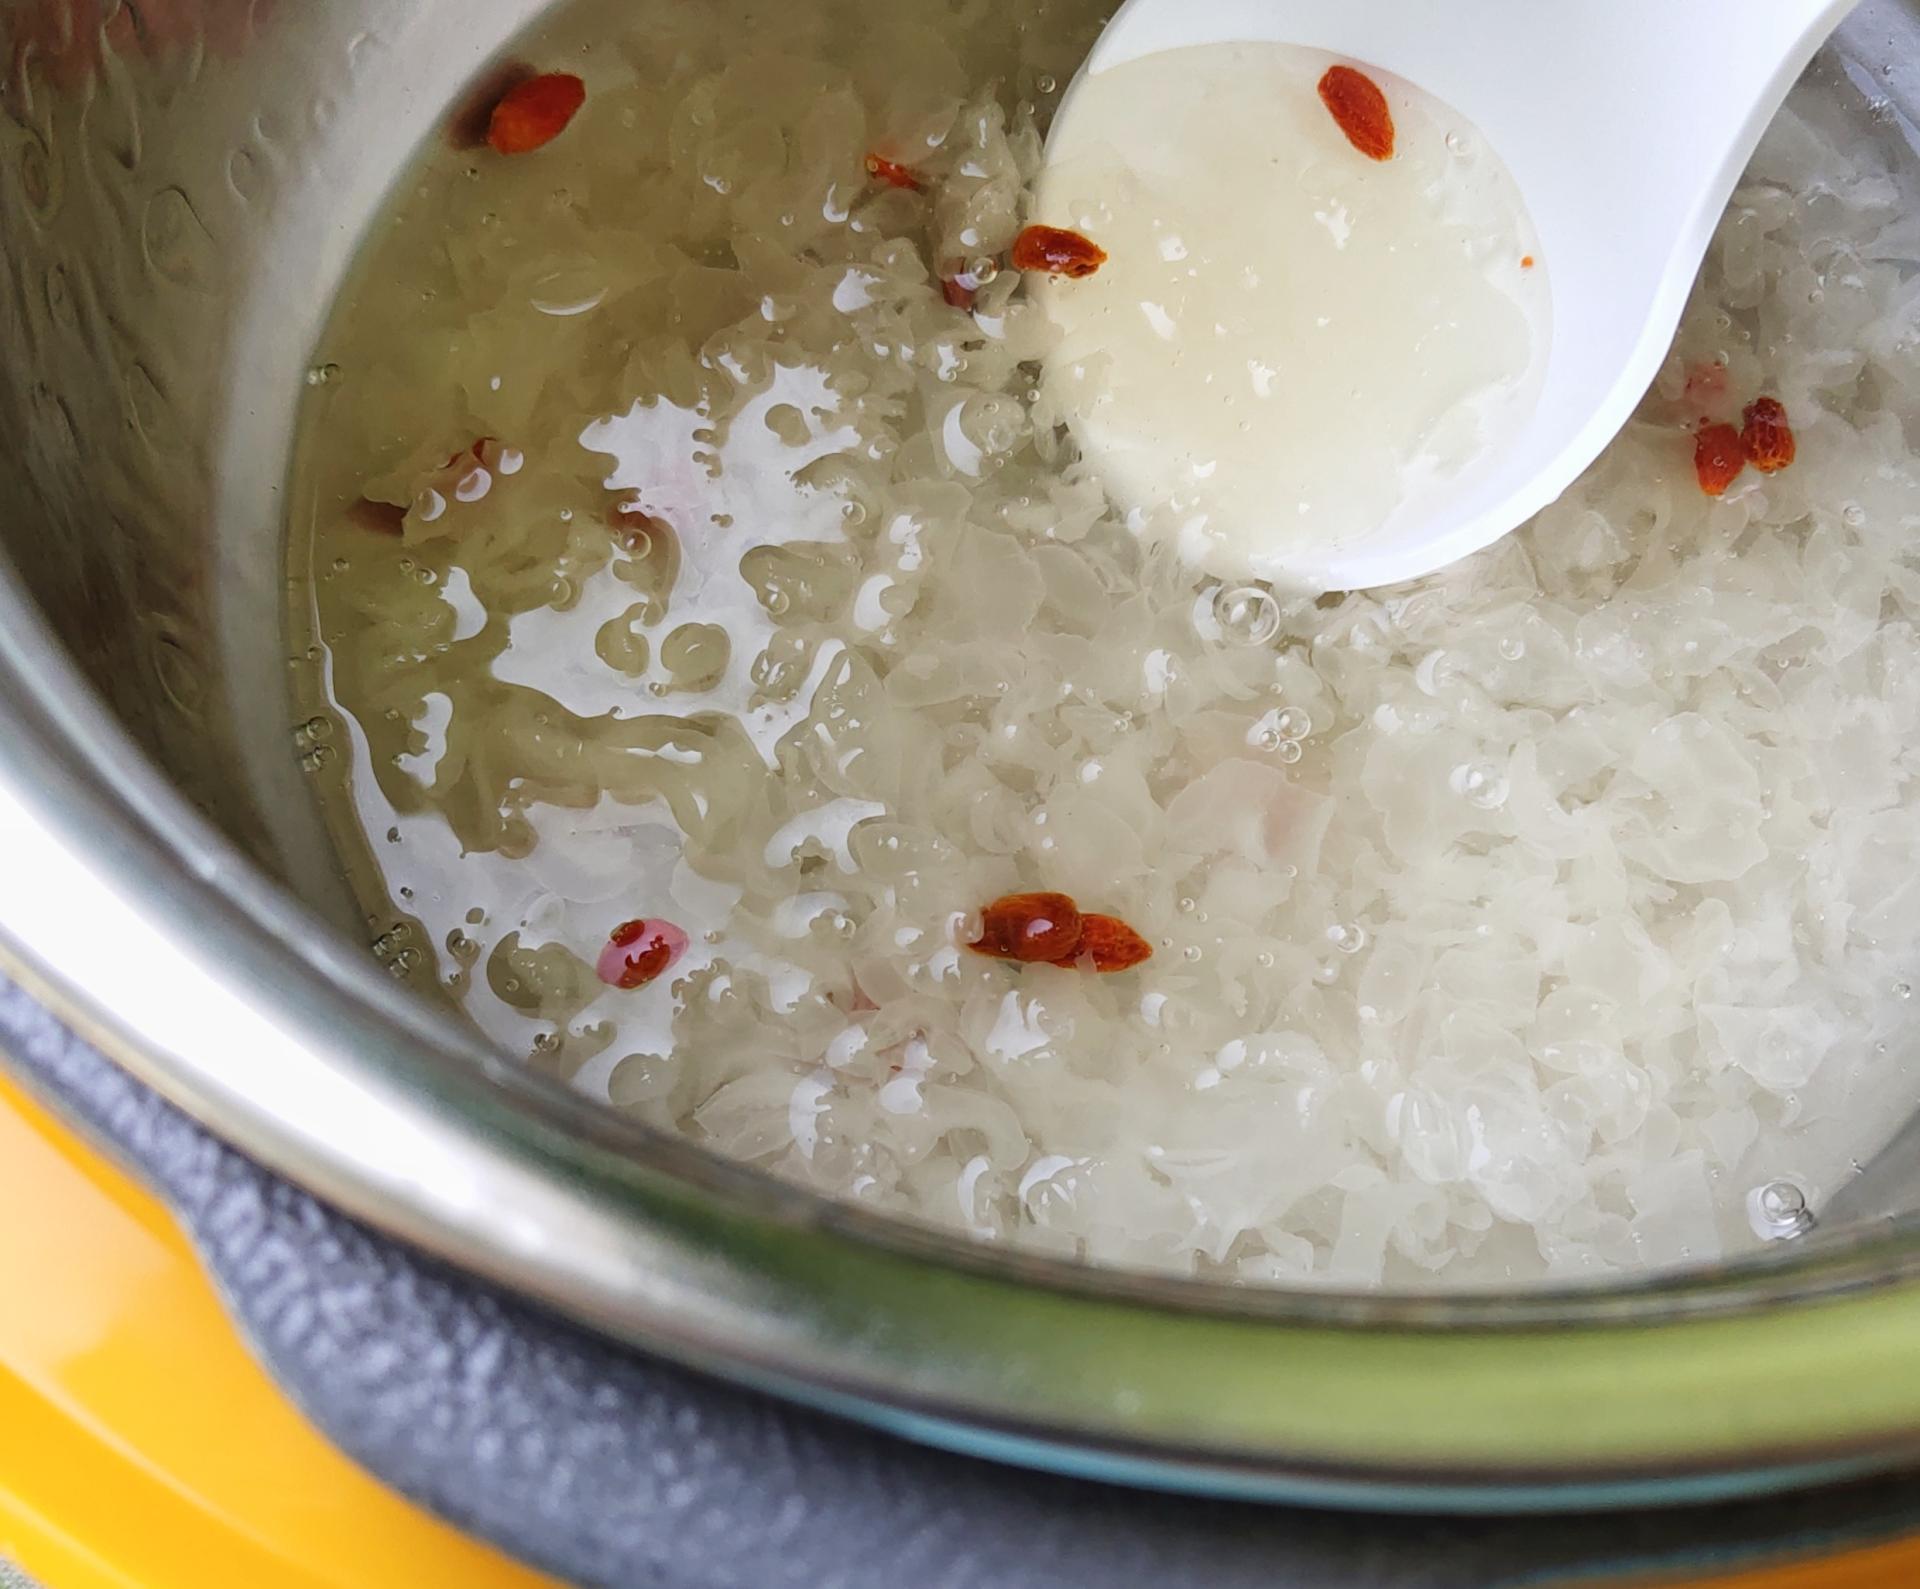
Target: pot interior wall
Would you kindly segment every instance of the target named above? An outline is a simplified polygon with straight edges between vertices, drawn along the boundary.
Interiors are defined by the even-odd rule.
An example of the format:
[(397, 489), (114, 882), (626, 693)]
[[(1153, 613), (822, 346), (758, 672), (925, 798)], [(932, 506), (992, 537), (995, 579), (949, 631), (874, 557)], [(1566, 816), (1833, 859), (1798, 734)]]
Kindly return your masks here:
[(308, 6), (263, 0), (193, 0), (167, 7), (4, 0), (0, 15), (0, 417), (0, 551), (59, 640), (136, 743), (225, 835), (331, 919), (357, 930), (357, 917), (292, 754), (284, 607), (284, 478), (308, 357), (355, 245), (391, 182), (465, 80), (541, 7), (539, 0), (337, 0)]

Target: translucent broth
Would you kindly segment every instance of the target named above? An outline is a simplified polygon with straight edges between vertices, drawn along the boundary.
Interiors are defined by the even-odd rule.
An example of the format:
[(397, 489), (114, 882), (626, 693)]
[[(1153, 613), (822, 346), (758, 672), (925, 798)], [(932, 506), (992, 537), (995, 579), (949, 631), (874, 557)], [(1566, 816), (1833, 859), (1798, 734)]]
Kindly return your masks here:
[[(1733, 206), (1669, 366), (1636, 422), (1583, 482), (1525, 532), (1445, 575), (1397, 590), (1290, 607), (1202, 576), (1132, 538), (1030, 396), (1049, 333), (1010, 272), (985, 287), (972, 318), (942, 303), (937, 275), (1010, 239), (1038, 156), (1038, 124), (1100, 21), (1090, 7), (1022, 12), (909, 5), (570, 9), (516, 53), (588, 79), (588, 108), (551, 148), (519, 159), (427, 150), (374, 235), (319, 350), (295, 487), (296, 623), (314, 637), (300, 749), (368, 911), (369, 942), (395, 973), (449, 998), (500, 1045), (643, 1118), (818, 1189), (977, 1235), (1101, 1261), (1273, 1283), (1509, 1284), (1711, 1259), (1759, 1240), (1751, 1194), (1785, 1178), (1818, 1200), (1913, 1107), (1920, 1085), (1903, 1065), (1920, 826), (1908, 763), (1920, 720), (1912, 543), (1920, 490), (1908, 444), (1920, 379), (1908, 304), (1919, 199), (1911, 160), (1823, 90), (1795, 98)], [(1033, 886), (1060, 887), (1146, 931), (1156, 956), (1125, 977), (1001, 965), (961, 950), (982, 902)], [(1801, 461), (1709, 502), (1691, 479), (1689, 424), (1769, 389), (1800, 427)], [(694, 943), (668, 978), (629, 993), (604, 987), (592, 966), (613, 925), (643, 914), (676, 920)], [(924, 170), (927, 195), (875, 185), (861, 165), (870, 149)], [(398, 538), (366, 528), (361, 497), (422, 502)], [(485, 495), (459, 461), (486, 437)]]

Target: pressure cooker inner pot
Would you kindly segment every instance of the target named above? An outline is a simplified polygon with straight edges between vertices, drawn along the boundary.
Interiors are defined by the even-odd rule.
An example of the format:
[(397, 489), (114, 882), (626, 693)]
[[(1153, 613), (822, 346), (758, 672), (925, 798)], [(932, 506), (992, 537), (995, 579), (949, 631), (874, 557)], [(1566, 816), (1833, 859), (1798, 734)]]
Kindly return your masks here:
[[(1582, 482), (1522, 532), (1434, 578), (1378, 592), (1308, 596), (1195, 567), (1112, 507), (1047, 379), (1063, 350), (1016, 248), (1048, 123), (1105, 13), (1079, 0), (1010, 12), (972, 4), (404, 4), (12, 0), (2, 10), (0, 544), (27, 594), (137, 749), (240, 851), (397, 982), (522, 1065), (662, 1134), (827, 1198), (1037, 1256), (1266, 1288), (1510, 1291), (1817, 1250), (1847, 1225), (1867, 1165), (1920, 1101), (1910, 1055), (1920, 794), (1907, 764), (1920, 710), (1915, 568), (1919, 165), (1898, 77), (1905, 8), (1867, 7), (1795, 89), (1723, 221), (1673, 352), (1633, 423)], [(1703, 427), (1739, 427), (1766, 398), (1792, 426), (1792, 462), (1759, 455), (1715, 495), (1697, 467)], [(1076, 196), (1091, 241), (1126, 193)], [(1169, 358), (1210, 329), (1169, 324)]]

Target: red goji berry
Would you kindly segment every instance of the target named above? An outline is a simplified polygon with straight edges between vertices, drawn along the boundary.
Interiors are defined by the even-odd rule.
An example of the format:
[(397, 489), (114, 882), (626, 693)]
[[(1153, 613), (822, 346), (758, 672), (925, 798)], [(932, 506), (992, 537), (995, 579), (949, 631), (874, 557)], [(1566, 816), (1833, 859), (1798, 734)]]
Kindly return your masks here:
[(1011, 251), (1011, 262), (1016, 269), (1082, 279), (1095, 273), (1108, 257), (1105, 251), (1089, 239), (1074, 231), (1043, 225), (1028, 225), (1016, 238)]
[(977, 296), (977, 289), (952, 278), (943, 278), (941, 284), (943, 299), (949, 305), (962, 310), (971, 310), (974, 306)]
[(640, 918), (615, 926), (596, 963), (596, 975), (606, 984), (624, 990), (636, 989), (654, 981), (682, 957), (690, 943), (687, 933), (675, 925), (662, 919)]
[(514, 60), (502, 63), (473, 84), (451, 112), (446, 125), (447, 140), (451, 147), (461, 150), (474, 150), (486, 146), (493, 110), (510, 90), (538, 74), (526, 61)]
[(1060, 893), (1038, 892), (1003, 896), (987, 906), (983, 912), (980, 937), (967, 946), (986, 956), (1029, 962), (1055, 962), (1073, 955), (1080, 947), (1083, 919), (1072, 897)]
[(496, 103), (489, 118), (487, 142), (498, 153), (511, 155), (531, 152), (544, 146), (564, 131), (586, 99), (585, 85), (579, 77), (566, 73), (544, 73), (518, 82)]
[(1100, 914), (1088, 914), (1082, 917), (1082, 937), (1076, 953), (1052, 962), (1058, 966), (1070, 968), (1089, 963), (1094, 971), (1103, 974), (1112, 974), (1128, 970), (1150, 958), (1152, 950), (1146, 939), (1119, 918)]
[(865, 158), (865, 169), (870, 177), (888, 186), (918, 192), (924, 191), (924, 182), (910, 167), (875, 153), (869, 153)]
[(1762, 396), (1745, 408), (1740, 439), (1745, 458), (1763, 473), (1774, 473), (1793, 463), (1796, 455), (1796, 442), (1783, 405), (1771, 396)]
[(1352, 146), (1366, 157), (1381, 162), (1393, 157), (1396, 132), (1387, 99), (1377, 84), (1367, 75), (1349, 66), (1339, 65), (1329, 68), (1318, 83), (1319, 96)]
[(1711, 497), (1720, 497), (1744, 469), (1747, 460), (1742, 446), (1741, 435), (1729, 423), (1704, 424), (1696, 431), (1694, 462), (1697, 477), (1701, 490)]

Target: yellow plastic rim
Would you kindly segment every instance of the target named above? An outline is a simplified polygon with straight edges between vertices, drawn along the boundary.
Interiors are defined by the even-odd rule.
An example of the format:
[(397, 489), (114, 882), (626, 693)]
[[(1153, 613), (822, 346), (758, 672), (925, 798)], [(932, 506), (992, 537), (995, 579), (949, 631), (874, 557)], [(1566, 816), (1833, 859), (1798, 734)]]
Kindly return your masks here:
[(467, 1538), (378, 1484), (312, 1431), (241, 1345), (190, 1247), (165, 1209), (0, 1075), (0, 1283), (31, 1303), (0, 1308), (0, 1553), (51, 1589), (414, 1589), (431, 1584), (476, 1589), (557, 1589), (552, 1581)]

